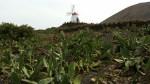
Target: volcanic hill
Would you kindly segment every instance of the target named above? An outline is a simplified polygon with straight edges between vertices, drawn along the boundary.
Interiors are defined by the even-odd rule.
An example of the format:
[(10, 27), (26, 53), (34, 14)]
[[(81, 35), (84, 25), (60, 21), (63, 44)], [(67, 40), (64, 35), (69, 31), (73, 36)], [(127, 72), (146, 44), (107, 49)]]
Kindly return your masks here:
[(150, 19), (150, 2), (146, 2), (142, 3), (136, 4), (124, 9), (124, 10), (121, 11), (113, 15), (102, 22), (103, 23), (116, 23), (121, 22), (136, 21), (149, 21)]

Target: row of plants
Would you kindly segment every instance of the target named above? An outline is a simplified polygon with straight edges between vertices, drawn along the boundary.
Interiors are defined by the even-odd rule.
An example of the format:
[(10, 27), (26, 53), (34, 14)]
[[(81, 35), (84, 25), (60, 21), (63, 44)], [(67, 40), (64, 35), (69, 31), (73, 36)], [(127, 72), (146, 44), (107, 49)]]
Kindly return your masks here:
[[(114, 31), (110, 32), (113, 40), (103, 40), (108, 37), (106, 37), (102, 34), (97, 35), (93, 31), (89, 30), (82, 30), (69, 36), (67, 36), (64, 32), (60, 32), (57, 36), (58, 42), (54, 43), (48, 43), (47, 46), (41, 44), (42, 39), (40, 39), (33, 37), (29, 39), (21, 40), (14, 40), (4, 39), (0, 40), (1, 44), (0, 53), (0, 82), (7, 84), (11, 83), (12, 84), (87, 84), (83, 82), (86, 74), (93, 72), (98, 72), (105, 67), (102, 66), (107, 62), (110, 63), (114, 62), (122, 66), (119, 68), (124, 72), (132, 72), (132, 68), (136, 74), (130, 76), (133, 78), (132, 83), (135, 83), (141, 80), (137, 79), (141, 76), (135, 76), (138, 75), (145, 76), (149, 75), (150, 63), (150, 36), (147, 34), (138, 35), (131, 31), (128, 35), (124, 35), (124, 31)], [(98, 84), (100, 83), (105, 84), (102, 80), (100, 73), (87, 80), (88, 81)]]
[[(56, 44), (48, 44), (46, 48), (40, 48), (48, 52), (44, 52), (38, 53), (40, 52), (36, 50), (39, 45), (36, 39), (34, 41), (33, 39), (22, 41), (12, 41), (9, 45), (9, 41), (7, 44), (9, 46), (0, 46), (2, 47), (1, 58), (0, 60), (1, 64), (0, 68), (1, 72), (1, 81), (3, 81), (6, 83), (18, 84), (22, 83), (41, 84), (46, 84), (50, 83), (55, 84), (80, 84), (81, 80), (81, 75), (83, 75), (79, 73), (89, 72), (91, 68), (95, 65), (91, 60), (94, 60), (94, 57), (92, 57), (95, 52), (98, 48), (100, 40), (98, 40), (89, 32), (82, 31), (78, 33), (80, 34), (76, 34), (71, 37), (67, 38), (63, 32), (62, 31), (60, 36), (59, 34), (59, 42)], [(0, 40), (3, 41), (5, 40)]]

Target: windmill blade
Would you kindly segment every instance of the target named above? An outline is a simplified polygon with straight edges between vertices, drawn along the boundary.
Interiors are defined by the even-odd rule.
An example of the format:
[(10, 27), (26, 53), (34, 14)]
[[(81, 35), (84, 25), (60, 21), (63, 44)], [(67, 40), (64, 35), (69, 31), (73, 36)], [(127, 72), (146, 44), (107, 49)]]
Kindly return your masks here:
[(69, 12), (67, 14), (71, 15), (73, 13)]
[(73, 13), (75, 10), (75, 5), (72, 5), (72, 9), (71, 12)]
[(71, 12), (69, 12), (65, 14), (69, 15), (73, 15), (72, 14)]

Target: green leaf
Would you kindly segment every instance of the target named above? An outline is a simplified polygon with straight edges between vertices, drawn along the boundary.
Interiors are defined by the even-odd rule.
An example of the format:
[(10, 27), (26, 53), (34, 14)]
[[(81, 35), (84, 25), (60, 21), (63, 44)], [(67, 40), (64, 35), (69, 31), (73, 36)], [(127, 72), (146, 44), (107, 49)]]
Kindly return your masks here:
[(28, 84), (39, 84), (37, 82), (25, 79), (22, 79), (22, 81)]
[(75, 73), (76, 64), (74, 63), (72, 63), (68, 65), (68, 73), (69, 77), (73, 77)]
[(80, 75), (77, 75), (73, 80), (73, 84), (81, 84), (81, 79), (82, 79)]
[(141, 40), (143, 44), (150, 44), (150, 36), (148, 35), (149, 36), (145, 36), (140, 39)]
[(63, 76), (62, 74), (62, 77), (61, 84), (70, 84), (70, 80), (68, 76), (64, 74)]
[(100, 66), (101, 62), (99, 61), (93, 63), (92, 62), (91, 67), (96, 67)]
[(125, 63), (125, 69), (128, 70), (129, 70), (129, 67), (133, 65), (133, 62), (129, 60), (128, 59)]
[(148, 61), (145, 65), (145, 69), (148, 70), (150, 69), (150, 60), (148, 60)]
[(115, 61), (119, 63), (123, 63), (125, 61), (121, 59), (114, 59)]
[(30, 76), (27, 69), (25, 68), (27, 67), (23, 67), (22, 70), (27, 77), (29, 78)]
[(15, 72), (14, 71), (11, 75), (11, 80), (12, 84), (20, 84), (20, 80), (21, 80), (17, 73)]
[(52, 78), (47, 78), (40, 80), (38, 84), (48, 84), (54, 79)]
[(48, 67), (48, 64), (45, 58), (43, 58), (43, 62), (45, 67)]
[(80, 60), (79, 62), (79, 66), (82, 67), (84, 66), (83, 61), (84, 60)]
[(130, 52), (129, 51), (126, 47), (124, 47), (120, 49), (120, 54), (125, 57), (128, 57)]

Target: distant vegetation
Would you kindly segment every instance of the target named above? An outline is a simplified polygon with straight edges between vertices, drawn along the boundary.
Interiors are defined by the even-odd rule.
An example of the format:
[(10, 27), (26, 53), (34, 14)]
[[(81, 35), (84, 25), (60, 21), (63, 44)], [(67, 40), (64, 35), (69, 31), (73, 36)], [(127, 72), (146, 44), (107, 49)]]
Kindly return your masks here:
[(13, 40), (18, 41), (19, 40), (23, 40), (29, 38), (33, 36), (33, 28), (27, 25), (24, 25), (18, 26), (11, 23), (4, 23), (0, 24), (0, 40), (11, 40), (12, 41)]
[(88, 29), (86, 28), (96, 31), (101, 31), (107, 29), (125, 29), (134, 30), (132, 29), (138, 30), (142, 28), (140, 27), (144, 28), (142, 27), (148, 27), (150, 23), (150, 21), (140, 21), (136, 20), (134, 21), (130, 21), (124, 22), (112, 23), (114, 22), (110, 23), (104, 23), (94, 24), (90, 23), (92, 24), (80, 23), (65, 23), (58, 28), (57, 31), (72, 32), (80, 30)]
[(142, 22), (136, 21), (134, 22), (130, 22), (107, 24), (92, 24), (80, 23), (76, 24), (70, 23), (66, 23), (58, 28), (51, 28), (44, 30), (35, 30), (31, 27), (27, 25), (18, 26), (10, 23), (4, 23), (0, 24), (0, 83), (9, 84), (70, 84), (114, 84), (112, 83), (121, 84), (148, 84), (150, 81), (149, 79), (150, 75), (150, 31), (149, 22)]

